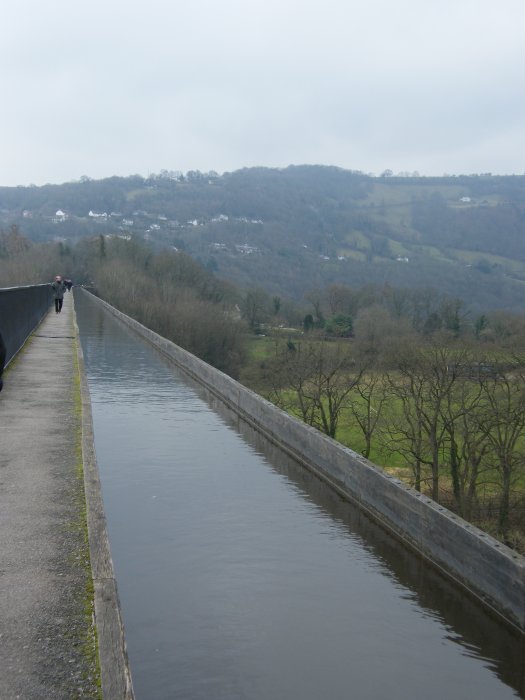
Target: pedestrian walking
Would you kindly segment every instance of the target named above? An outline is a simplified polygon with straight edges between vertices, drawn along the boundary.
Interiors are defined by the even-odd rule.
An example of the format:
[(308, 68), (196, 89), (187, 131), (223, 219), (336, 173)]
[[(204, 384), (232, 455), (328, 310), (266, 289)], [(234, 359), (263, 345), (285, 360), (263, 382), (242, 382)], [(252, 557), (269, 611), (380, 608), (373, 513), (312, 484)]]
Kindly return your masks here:
[(66, 290), (66, 285), (61, 276), (57, 275), (53, 283), (51, 284), (54, 294), (55, 309), (56, 313), (60, 313), (62, 309), (64, 294)]

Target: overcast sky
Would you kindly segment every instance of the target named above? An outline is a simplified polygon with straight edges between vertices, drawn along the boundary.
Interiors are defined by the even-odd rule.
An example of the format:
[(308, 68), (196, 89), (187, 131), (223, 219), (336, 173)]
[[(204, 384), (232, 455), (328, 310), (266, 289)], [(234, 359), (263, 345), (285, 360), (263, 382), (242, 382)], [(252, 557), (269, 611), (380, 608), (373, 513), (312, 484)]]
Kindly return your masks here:
[(386, 169), (432, 175), (490, 172), (506, 174), (525, 173), (525, 0), (250, 0), (2, 0), (0, 58), (0, 185), (59, 183), (89, 177), (157, 173), (161, 170), (229, 171), (252, 166), (284, 167), (290, 164), (326, 164), (378, 174)]

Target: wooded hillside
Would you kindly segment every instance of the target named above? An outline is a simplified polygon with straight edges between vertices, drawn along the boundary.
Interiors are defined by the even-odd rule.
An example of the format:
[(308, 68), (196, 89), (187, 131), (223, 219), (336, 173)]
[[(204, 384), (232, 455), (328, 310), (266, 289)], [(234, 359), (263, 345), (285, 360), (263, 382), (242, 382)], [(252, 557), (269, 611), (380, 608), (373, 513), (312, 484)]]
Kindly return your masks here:
[(291, 166), (285, 169), (252, 168), (225, 174), (164, 172), (146, 179), (139, 176), (94, 181), (84, 177), (80, 182), (34, 187), (0, 188), (0, 227), (18, 225), (23, 234), (36, 241), (56, 240), (73, 241), (95, 234), (114, 235), (145, 240), (156, 248), (172, 246), (189, 254), (218, 275), (244, 287), (262, 286), (268, 293), (301, 300), (309, 290), (335, 282), (357, 287), (370, 283), (412, 288), (431, 287), (464, 300), (474, 311), (501, 308), (517, 311), (525, 306), (525, 176), (498, 177), (487, 175), (433, 178), (409, 177), (369, 177), (362, 173), (321, 166)]

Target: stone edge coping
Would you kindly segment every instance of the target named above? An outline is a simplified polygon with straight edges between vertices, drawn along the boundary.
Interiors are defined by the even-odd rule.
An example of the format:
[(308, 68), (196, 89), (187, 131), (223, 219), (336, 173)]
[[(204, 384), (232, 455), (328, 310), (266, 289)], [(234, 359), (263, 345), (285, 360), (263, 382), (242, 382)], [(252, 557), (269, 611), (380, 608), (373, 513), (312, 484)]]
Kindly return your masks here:
[(98, 466), (95, 452), (90, 393), (85, 372), (83, 354), (73, 301), (73, 320), (80, 384), (82, 434), (81, 438), (88, 535), (91, 566), (94, 588), (94, 606), (103, 698), (109, 700), (134, 700), (133, 689), (117, 587), (106, 524)]

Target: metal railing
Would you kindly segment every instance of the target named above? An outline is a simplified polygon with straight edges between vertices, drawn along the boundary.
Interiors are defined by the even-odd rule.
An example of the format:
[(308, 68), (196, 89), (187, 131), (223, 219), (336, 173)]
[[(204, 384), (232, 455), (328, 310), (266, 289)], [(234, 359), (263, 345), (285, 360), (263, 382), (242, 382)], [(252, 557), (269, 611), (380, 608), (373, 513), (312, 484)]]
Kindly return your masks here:
[[(22, 287), (0, 288), (0, 332), (5, 348), (5, 364), (7, 365), (24, 344), (28, 337), (40, 322), (49, 309), (53, 299), (53, 293), (50, 284), (42, 284)], [(3, 368), (0, 365), (0, 375)]]

